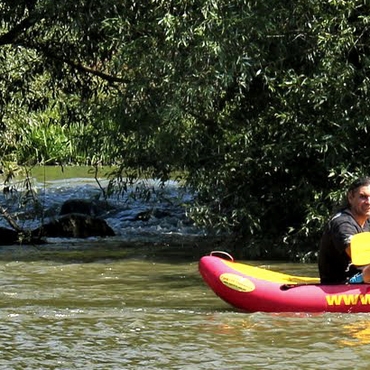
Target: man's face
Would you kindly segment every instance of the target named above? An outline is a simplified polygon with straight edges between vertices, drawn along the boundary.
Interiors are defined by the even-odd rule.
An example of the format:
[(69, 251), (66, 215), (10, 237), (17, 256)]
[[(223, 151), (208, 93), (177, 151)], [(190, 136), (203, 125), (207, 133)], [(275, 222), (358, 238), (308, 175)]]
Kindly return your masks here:
[(354, 215), (363, 218), (370, 218), (370, 185), (366, 186), (363, 186), (353, 191), (348, 194), (348, 199), (351, 206), (351, 210)]

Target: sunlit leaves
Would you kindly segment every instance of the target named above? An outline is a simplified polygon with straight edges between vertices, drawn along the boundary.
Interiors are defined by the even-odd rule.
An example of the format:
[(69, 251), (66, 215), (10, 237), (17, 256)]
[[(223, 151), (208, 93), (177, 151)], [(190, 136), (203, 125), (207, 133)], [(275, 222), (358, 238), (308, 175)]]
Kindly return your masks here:
[[(196, 190), (198, 197), (192, 215), (201, 224), (213, 229), (233, 231), (247, 242), (256, 237), (282, 242), (284, 247), (292, 248), (310, 235), (317, 235), (321, 222), (338, 197), (331, 195), (355, 174), (367, 171), (369, 159), (368, 116), (370, 51), (369, 6), (366, 2), (304, 0), (288, 1), (155, 0), (145, 1), (35, 1), (2, 1), (2, 14), (0, 52), (2, 130), (12, 145), (2, 144), (2, 154), (7, 154), (15, 148), (16, 134), (29, 119), (40, 124), (39, 129), (23, 130), (31, 142), (23, 141), (22, 158), (35, 152), (34, 148), (49, 146), (39, 158), (65, 158), (71, 155), (118, 162), (123, 173), (145, 173), (165, 180), (173, 170), (182, 170), (187, 177), (187, 185)], [(50, 150), (50, 141), (44, 129), (59, 137), (58, 147), (67, 142), (72, 154), (63, 157)]]

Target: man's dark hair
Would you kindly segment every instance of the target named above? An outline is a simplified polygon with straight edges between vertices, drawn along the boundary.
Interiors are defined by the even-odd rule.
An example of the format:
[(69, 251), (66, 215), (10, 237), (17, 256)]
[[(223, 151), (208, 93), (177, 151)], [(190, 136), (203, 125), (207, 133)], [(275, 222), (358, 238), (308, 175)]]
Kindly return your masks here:
[(348, 190), (348, 194), (349, 192), (353, 192), (356, 190), (360, 187), (365, 186), (369, 186), (370, 184), (370, 177), (362, 177), (357, 179), (349, 186)]
[(343, 200), (343, 204), (342, 209), (346, 208), (350, 208), (350, 205), (348, 200), (348, 196), (351, 192), (353, 194), (357, 189), (363, 186), (369, 186), (370, 184), (370, 177), (361, 177), (353, 181), (353, 182), (349, 187), (346, 195)]

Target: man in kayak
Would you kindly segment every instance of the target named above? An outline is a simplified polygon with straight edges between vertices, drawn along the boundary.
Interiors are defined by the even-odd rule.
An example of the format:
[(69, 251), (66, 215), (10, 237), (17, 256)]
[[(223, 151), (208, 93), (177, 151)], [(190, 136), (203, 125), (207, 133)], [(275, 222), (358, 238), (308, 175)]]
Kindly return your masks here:
[(364, 267), (360, 269), (351, 264), (350, 240), (353, 235), (361, 232), (370, 231), (370, 176), (358, 179), (351, 184), (347, 192), (345, 206), (336, 214), (331, 219), (325, 227), (320, 243), (318, 264), (321, 282), (325, 284), (358, 283), (370, 283), (370, 265)]

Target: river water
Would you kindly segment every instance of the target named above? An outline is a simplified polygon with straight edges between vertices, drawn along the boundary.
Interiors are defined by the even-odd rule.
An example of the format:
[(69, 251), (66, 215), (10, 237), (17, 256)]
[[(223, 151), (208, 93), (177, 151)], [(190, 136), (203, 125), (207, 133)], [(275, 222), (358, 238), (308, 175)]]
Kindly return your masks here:
[[(197, 270), (197, 261), (185, 260), (171, 262), (153, 257), (143, 257), (117, 260), (103, 259), (92, 262), (52, 260), (16, 261), (5, 261), (0, 263), (0, 271), (2, 280), (0, 320), (0, 369), (7, 369), (316, 369), (367, 369), (370, 358), (370, 325), (369, 316), (365, 314), (290, 314), (240, 313), (223, 302), (210, 291), (201, 280)], [(280, 264), (272, 267), (281, 270), (293, 268), (302, 275), (310, 266)]]
[[(95, 203), (99, 202), (97, 208), (102, 212), (96, 216), (104, 219), (117, 235), (116, 239), (134, 242), (141, 241), (158, 241), (180, 239), (185, 235), (187, 240), (192, 237), (201, 237), (205, 235), (204, 231), (194, 226), (186, 216), (184, 205), (191, 204), (193, 198), (191, 194), (174, 181), (168, 181), (163, 188), (158, 181), (152, 180), (141, 181), (127, 186), (127, 191), (120, 193), (116, 192), (105, 199), (101, 189), (107, 190), (108, 182), (104, 176), (112, 170), (101, 168), (96, 180), (88, 167), (65, 167), (62, 172), (61, 167), (34, 167), (27, 183), (22, 177), (14, 178), (6, 187), (11, 190), (4, 194), (0, 194), (0, 205), (16, 218), (20, 227), (26, 230), (39, 227), (42, 222), (46, 223), (56, 218), (63, 203), (71, 199), (81, 199)], [(152, 215), (146, 220), (138, 219), (138, 215), (146, 212)], [(5, 219), (0, 218), (0, 226), (6, 227), (8, 225)], [(146, 199), (148, 193), (151, 196)]]
[[(107, 218), (117, 233), (117, 237), (109, 239), (67, 240), (52, 240), (50, 246), (4, 246), (0, 254), (0, 271), (2, 284), (0, 306), (0, 369), (223, 369), (367, 369), (370, 361), (370, 322), (368, 314), (292, 314), (241, 313), (219, 299), (203, 282), (198, 272), (197, 264), (202, 251), (199, 247), (181, 249), (166, 242), (161, 243), (161, 238), (171, 233), (191, 236), (203, 234), (184, 221), (174, 208), (170, 208), (171, 216), (164, 220), (154, 220), (150, 223), (129, 223), (126, 212), (136, 212), (142, 205), (135, 203)], [(89, 193), (92, 185), (81, 187), (80, 180), (54, 180), (49, 183), (45, 203), (50, 204), (73, 195), (83, 196)], [(301, 275), (312, 275), (316, 273), (315, 265), (270, 263), (269, 268)], [(129, 241), (134, 235), (149, 239), (149, 244), (134, 248), (123, 243), (127, 234)], [(150, 243), (156, 231), (158, 239)], [(248, 262), (257, 265), (262, 262)]]

